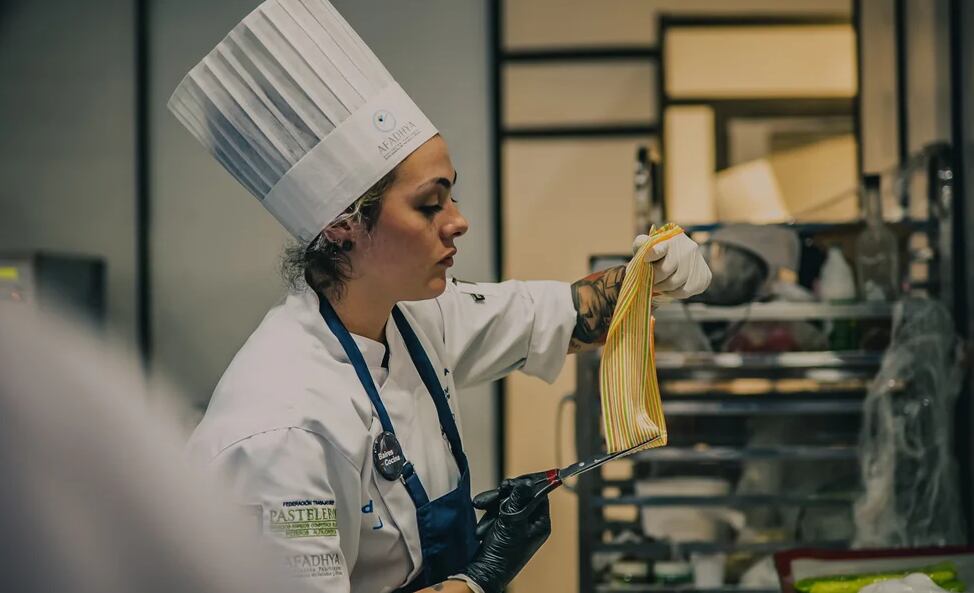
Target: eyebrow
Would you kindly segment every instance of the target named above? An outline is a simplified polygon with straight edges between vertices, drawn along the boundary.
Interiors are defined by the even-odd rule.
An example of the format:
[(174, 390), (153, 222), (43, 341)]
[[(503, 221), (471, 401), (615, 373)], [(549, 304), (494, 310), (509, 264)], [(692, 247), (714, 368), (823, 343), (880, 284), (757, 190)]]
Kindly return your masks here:
[(417, 187), (417, 191), (425, 189), (431, 185), (437, 184), (442, 186), (446, 189), (449, 190), (456, 185), (458, 177), (458, 171), (455, 171), (454, 177), (452, 181), (444, 177), (439, 177), (425, 182)]

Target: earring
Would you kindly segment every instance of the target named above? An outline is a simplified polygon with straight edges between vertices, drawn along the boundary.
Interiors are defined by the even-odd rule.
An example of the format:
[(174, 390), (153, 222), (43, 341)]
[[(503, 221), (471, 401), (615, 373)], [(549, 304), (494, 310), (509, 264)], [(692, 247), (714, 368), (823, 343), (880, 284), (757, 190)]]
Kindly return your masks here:
[(351, 240), (344, 240), (341, 245), (342, 250), (346, 252), (350, 252), (353, 248), (354, 244)]

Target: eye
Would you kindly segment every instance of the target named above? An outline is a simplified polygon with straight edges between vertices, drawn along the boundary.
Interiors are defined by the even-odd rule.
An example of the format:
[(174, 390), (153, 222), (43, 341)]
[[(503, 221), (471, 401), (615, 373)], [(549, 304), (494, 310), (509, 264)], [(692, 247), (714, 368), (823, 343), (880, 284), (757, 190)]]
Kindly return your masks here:
[(419, 207), (419, 209), (425, 216), (429, 218), (433, 218), (436, 214), (443, 210), (442, 206), (438, 204), (434, 205), (424, 206)]

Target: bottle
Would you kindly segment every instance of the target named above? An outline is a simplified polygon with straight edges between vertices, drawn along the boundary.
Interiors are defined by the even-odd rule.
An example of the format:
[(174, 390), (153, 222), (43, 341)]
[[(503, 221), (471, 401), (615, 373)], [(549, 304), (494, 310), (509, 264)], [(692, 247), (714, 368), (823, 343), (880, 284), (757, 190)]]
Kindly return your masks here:
[(882, 201), (880, 189), (880, 178), (877, 174), (864, 176), (863, 211), (866, 226), (856, 240), (856, 267), (859, 295), (862, 300), (871, 301), (889, 301), (898, 298), (900, 278), (898, 244), (896, 237), (884, 222), (882, 216)]
[[(819, 295), (821, 300), (833, 304), (848, 304), (856, 301), (856, 285), (851, 267), (843, 256), (839, 248), (834, 246), (829, 248), (826, 260), (822, 268), (819, 283)], [(838, 320), (825, 324), (831, 350), (848, 350), (855, 349), (857, 345), (854, 322), (850, 320)]]
[(648, 149), (644, 146), (639, 146), (637, 152), (634, 177), (635, 231), (635, 235), (648, 234), (651, 226), (655, 222), (652, 218), (651, 205), (651, 195), (652, 181), (650, 171)]

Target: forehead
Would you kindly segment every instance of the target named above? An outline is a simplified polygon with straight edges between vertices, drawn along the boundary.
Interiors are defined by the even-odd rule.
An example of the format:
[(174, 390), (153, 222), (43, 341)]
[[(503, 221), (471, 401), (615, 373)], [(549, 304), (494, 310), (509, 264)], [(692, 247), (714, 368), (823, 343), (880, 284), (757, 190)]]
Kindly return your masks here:
[(418, 184), (427, 181), (431, 178), (444, 177), (452, 180), (455, 173), (446, 143), (441, 136), (436, 135), (407, 157), (398, 167), (396, 177), (398, 182), (406, 182)]

